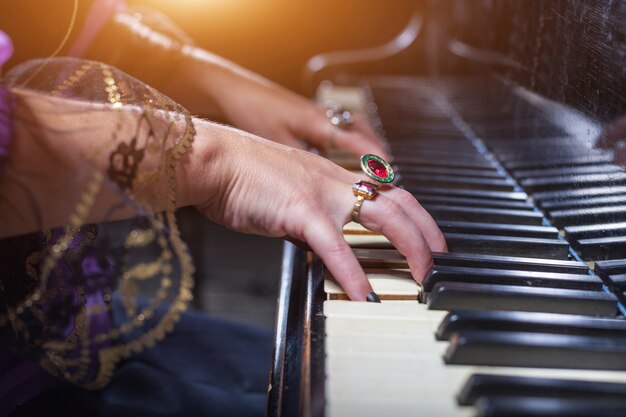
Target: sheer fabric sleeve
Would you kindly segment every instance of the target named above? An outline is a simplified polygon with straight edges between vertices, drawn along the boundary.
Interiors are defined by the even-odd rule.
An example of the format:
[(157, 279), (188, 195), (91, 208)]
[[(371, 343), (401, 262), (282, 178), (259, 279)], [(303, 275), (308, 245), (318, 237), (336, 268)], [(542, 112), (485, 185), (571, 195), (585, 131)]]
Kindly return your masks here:
[[(34, 225), (33, 233), (0, 240), (0, 259), (4, 273), (0, 277), (0, 342), (3, 347), (37, 362), (49, 373), (86, 388), (97, 389), (109, 382), (118, 361), (157, 343), (172, 330), (191, 297), (193, 266), (186, 247), (179, 234), (174, 211), (177, 205), (176, 173), (182, 159), (191, 148), (195, 133), (191, 117), (182, 107), (147, 85), (106, 64), (70, 58), (56, 58), (25, 63), (13, 69), (2, 81), (8, 90), (86, 104), (77, 116), (86, 119), (105, 112), (113, 124), (93, 127), (108, 134), (107, 141), (89, 147), (91, 131), (65, 132), (62, 121), (75, 115), (59, 115), (59, 125), (38, 126), (37, 115), (14, 117), (15, 133), (9, 152), (20, 152), (20, 132), (32, 132), (35, 141), (41, 130), (54, 130), (60, 140), (39, 151), (52, 155), (45, 162), (64, 170), (82, 167), (55, 191), (54, 209), (63, 208), (64, 221), (44, 231), (49, 208), (37, 198), (39, 184), (47, 183), (36, 177), (38, 170), (28, 164), (7, 164), (0, 175), (0, 230), (11, 230), (17, 223)], [(79, 136), (85, 145), (76, 150), (62, 140), (65, 133)], [(28, 209), (15, 205), (15, 201), (28, 201)], [(47, 120), (56, 120), (53, 113)]]

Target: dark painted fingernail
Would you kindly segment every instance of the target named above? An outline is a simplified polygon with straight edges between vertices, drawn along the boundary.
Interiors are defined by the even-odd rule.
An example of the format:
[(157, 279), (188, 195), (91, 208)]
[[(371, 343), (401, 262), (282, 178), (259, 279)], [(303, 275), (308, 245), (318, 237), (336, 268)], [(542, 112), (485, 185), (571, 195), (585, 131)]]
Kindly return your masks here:
[(367, 297), (365, 301), (370, 302), (381, 303), (381, 301), (377, 294), (374, 292), (370, 292)]

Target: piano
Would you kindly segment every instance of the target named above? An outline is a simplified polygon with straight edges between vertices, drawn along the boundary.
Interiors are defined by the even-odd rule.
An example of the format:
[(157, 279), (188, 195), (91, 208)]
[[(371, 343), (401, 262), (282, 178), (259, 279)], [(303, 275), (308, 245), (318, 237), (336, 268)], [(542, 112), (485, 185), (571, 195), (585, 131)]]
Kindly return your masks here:
[[(367, 50), (325, 54), (311, 59), (306, 78), (321, 83), (320, 94), (364, 111), (388, 143), (399, 178), (396, 185), (410, 191), (429, 210), (446, 236), (450, 253), (434, 253), (434, 268), (419, 287), (409, 275), (405, 259), (385, 238), (350, 223), (344, 233), (383, 303), (350, 302), (314, 254), (287, 243), (284, 248), (273, 363), (268, 396), (267, 416), (590, 416), (626, 416), (626, 169), (626, 1), (525, 0), (435, 1), (421, 2), (404, 31), (387, 44)], [(369, 70), (407, 49), (418, 51), (421, 61), (415, 74), (366, 74)], [(350, 167), (350, 159), (336, 158)]]

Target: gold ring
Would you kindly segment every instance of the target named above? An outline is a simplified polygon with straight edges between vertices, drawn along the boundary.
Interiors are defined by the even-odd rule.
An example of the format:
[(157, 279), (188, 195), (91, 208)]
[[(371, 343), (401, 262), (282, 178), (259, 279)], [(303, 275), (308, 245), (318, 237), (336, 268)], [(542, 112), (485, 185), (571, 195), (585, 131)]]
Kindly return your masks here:
[(360, 211), (364, 201), (374, 199), (377, 194), (378, 190), (378, 186), (369, 182), (361, 180), (354, 183), (353, 188), (352, 186), (353, 193), (356, 197), (356, 198), (351, 214), (351, 220), (356, 223), (359, 223)]

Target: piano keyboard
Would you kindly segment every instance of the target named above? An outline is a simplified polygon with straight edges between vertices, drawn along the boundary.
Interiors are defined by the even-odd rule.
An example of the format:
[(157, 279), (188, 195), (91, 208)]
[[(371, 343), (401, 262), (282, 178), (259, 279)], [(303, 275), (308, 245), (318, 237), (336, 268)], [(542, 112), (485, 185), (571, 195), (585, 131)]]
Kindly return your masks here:
[[(569, 316), (569, 321), (562, 322), (561, 315), (516, 313), (515, 317), (499, 317), (500, 312), (482, 312), (483, 317), (454, 326), (455, 317), (440, 311), (433, 311), (414, 301), (388, 301), (377, 305), (331, 300), (324, 303), (326, 338), (326, 416), (435, 416), (512, 415), (507, 407), (496, 414), (487, 414), (490, 400), (506, 396), (514, 397), (563, 398), (563, 393), (558, 390), (558, 383), (577, 381), (581, 391), (571, 398), (587, 400), (595, 406), (607, 401), (609, 388), (593, 397), (592, 387), (583, 387), (593, 382), (611, 383), (622, 392), (626, 392), (626, 380), (623, 331), (626, 327), (624, 320), (600, 319), (595, 323), (587, 316)], [(471, 378), (479, 375), (503, 378), (496, 387), (475, 393), (483, 387), (472, 386)], [(587, 334), (593, 334), (592, 329), (605, 326), (611, 337), (598, 332), (590, 349), (591, 341), (568, 331), (578, 326)], [(610, 345), (607, 339), (619, 340), (617, 334), (622, 336), (622, 346)], [(504, 385), (516, 382), (521, 385), (507, 391)], [(626, 398), (616, 398), (622, 410), (626, 403)], [(589, 328), (583, 327), (583, 321), (592, 321)], [(439, 341), (434, 338), (441, 333), (446, 339)], [(541, 385), (533, 389), (532, 383)]]
[(371, 80), (371, 94), (399, 176), (398, 185), (410, 191), (433, 216), (446, 237), (450, 253), (434, 253), (434, 267), (420, 287), (411, 277), (405, 258), (383, 237), (352, 223), (343, 230), (382, 304), (350, 302), (328, 273), (308, 274), (318, 305), (308, 314), (317, 324), (304, 326), (303, 375), (298, 394), (307, 400), (298, 413), (330, 417), (361, 416), (417, 416), (626, 415), (626, 321), (623, 316), (626, 285), (626, 172), (612, 163), (611, 152), (595, 149), (589, 141), (551, 123), (541, 110), (493, 79), (456, 79), (437, 82), (430, 80), (381, 78)]
[[(344, 233), (364, 267), (374, 289), (384, 301), (381, 305), (344, 302), (341, 289), (326, 275), (325, 291), (330, 299), (324, 303), (325, 326), (326, 416), (379, 415), (409, 416), (520, 415), (540, 410), (611, 410), (626, 412), (626, 400), (618, 395), (608, 402), (609, 391), (626, 392), (626, 322), (618, 313), (617, 297), (606, 289), (625, 287), (624, 270), (594, 275), (582, 261), (597, 261), (625, 256), (626, 172), (612, 163), (610, 152), (593, 149), (588, 142), (574, 138), (542, 118), (538, 111), (502, 88), (495, 84), (484, 86), (490, 93), (478, 103), (466, 98), (478, 95), (465, 85), (415, 85), (411, 88), (375, 87), (373, 94), (400, 178), (398, 185), (412, 192), (437, 221), (449, 244), (450, 254), (435, 254), (433, 269), (421, 287), (415, 284), (404, 260), (383, 236), (369, 233), (359, 225), (349, 224)], [(527, 120), (523, 129), (513, 129), (513, 114)], [(576, 395), (561, 386), (576, 386)]]

